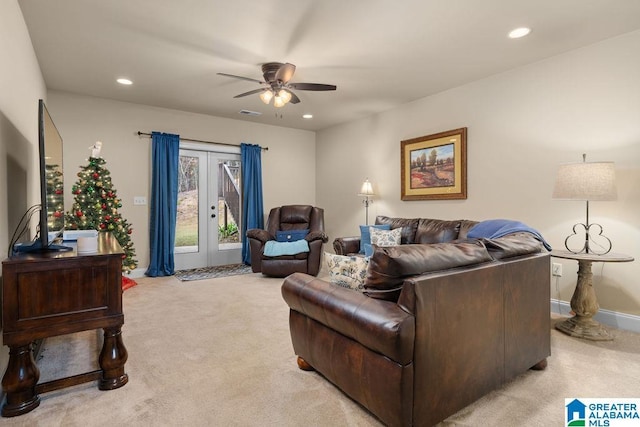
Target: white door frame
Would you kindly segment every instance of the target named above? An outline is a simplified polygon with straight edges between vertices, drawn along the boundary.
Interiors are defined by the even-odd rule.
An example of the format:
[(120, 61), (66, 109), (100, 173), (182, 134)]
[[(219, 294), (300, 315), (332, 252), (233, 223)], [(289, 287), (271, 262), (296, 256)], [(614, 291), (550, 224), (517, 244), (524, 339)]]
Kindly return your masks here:
[[(204, 143), (180, 142), (180, 148), (181, 154), (185, 152), (198, 157), (200, 165), (199, 172), (199, 186), (200, 192), (198, 211), (198, 221), (199, 225), (198, 236), (198, 250), (180, 252), (177, 248), (174, 255), (175, 269), (178, 270), (239, 263), (242, 261), (241, 244), (228, 244), (221, 250), (218, 241), (218, 223), (217, 219), (218, 211), (217, 177), (218, 167), (218, 160), (226, 155), (240, 155), (240, 148)], [(202, 189), (206, 189), (206, 197), (202, 197)], [(210, 208), (215, 205), (215, 209)], [(211, 217), (212, 213), (215, 217)]]

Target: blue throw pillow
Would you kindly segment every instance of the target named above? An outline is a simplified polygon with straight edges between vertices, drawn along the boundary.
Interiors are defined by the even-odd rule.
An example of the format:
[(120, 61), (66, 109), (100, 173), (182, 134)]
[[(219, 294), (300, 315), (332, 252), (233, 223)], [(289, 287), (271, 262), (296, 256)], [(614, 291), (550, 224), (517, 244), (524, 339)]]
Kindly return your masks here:
[(279, 242), (290, 242), (304, 239), (310, 230), (307, 229), (303, 230), (298, 230), (276, 231), (276, 240)]
[(371, 246), (371, 238), (370, 234), (369, 227), (372, 227), (383, 230), (390, 230), (390, 224), (381, 224), (379, 225), (360, 225), (361, 238), (360, 241), (360, 253), (365, 255), (365, 245)]

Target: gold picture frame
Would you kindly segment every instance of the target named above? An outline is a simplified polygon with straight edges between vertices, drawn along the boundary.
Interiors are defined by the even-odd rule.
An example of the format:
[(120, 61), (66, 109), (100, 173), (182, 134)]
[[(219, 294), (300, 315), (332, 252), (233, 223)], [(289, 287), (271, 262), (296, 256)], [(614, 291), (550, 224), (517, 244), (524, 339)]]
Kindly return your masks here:
[(466, 150), (467, 128), (465, 127), (426, 136), (401, 141), (401, 199), (405, 201), (420, 200), (434, 200), (467, 199), (467, 159)]

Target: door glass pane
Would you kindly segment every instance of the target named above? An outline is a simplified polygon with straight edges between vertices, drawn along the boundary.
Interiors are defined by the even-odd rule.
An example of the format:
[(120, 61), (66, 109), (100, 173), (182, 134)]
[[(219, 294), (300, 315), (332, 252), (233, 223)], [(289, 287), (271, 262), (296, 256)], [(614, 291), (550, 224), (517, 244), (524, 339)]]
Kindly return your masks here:
[(178, 194), (176, 228), (175, 247), (177, 252), (197, 252), (199, 249), (198, 234), (199, 224), (199, 202), (198, 193), (199, 161), (198, 157), (184, 155), (180, 155), (179, 160), (179, 167)]
[(219, 159), (218, 164), (218, 237), (219, 249), (231, 249), (236, 248), (240, 243), (240, 235), (239, 230), (241, 226), (240, 212), (241, 208), (240, 185), (240, 160), (230, 159)]

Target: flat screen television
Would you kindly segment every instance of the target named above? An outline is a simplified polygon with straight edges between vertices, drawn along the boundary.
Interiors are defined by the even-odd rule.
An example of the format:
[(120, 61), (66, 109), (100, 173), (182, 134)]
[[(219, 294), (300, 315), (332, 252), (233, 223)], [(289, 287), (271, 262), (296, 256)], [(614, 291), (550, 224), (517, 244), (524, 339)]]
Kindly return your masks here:
[(69, 250), (73, 248), (54, 244), (57, 239), (62, 236), (64, 229), (64, 194), (63, 171), (63, 141), (45, 105), (43, 100), (39, 100), (38, 113), (39, 167), (40, 197), (39, 233), (36, 239), (29, 243), (18, 243), (12, 247), (14, 252), (25, 252), (49, 250)]
[(13, 253), (40, 251), (62, 251), (71, 250), (71, 247), (54, 244), (62, 236), (64, 229), (64, 178), (62, 166), (62, 138), (41, 98), (38, 102), (38, 138), (40, 197), (40, 206), (33, 206), (30, 210), (35, 207), (39, 207), (40, 214), (37, 238), (29, 243), (16, 243), (13, 247)]
[(43, 100), (39, 100), (38, 118), (39, 130), (40, 191), (41, 195), (40, 226), (40, 248), (55, 250), (68, 249), (52, 244), (55, 240), (62, 236), (64, 229), (64, 200), (63, 165), (63, 141), (47, 109)]

